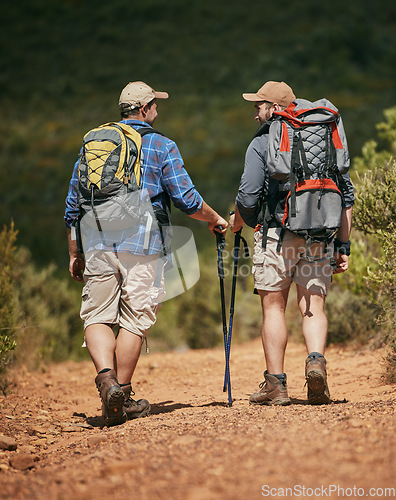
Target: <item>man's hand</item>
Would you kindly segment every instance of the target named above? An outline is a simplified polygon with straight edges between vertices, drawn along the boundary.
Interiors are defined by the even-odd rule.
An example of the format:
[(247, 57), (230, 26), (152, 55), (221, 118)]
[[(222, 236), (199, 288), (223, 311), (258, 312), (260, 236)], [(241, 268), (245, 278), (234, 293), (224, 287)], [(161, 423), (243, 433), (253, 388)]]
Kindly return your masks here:
[(71, 230), (70, 228), (67, 228), (67, 232), (69, 255), (69, 271), (73, 279), (79, 282), (83, 282), (83, 275), (85, 264), (84, 257), (78, 253), (77, 243), (75, 239), (72, 239)]
[(349, 256), (335, 252), (334, 253), (334, 257), (336, 264), (336, 268), (333, 273), (333, 274), (337, 274), (345, 272), (348, 269), (349, 265)]
[(238, 232), (243, 226), (243, 222), (241, 225), (241, 223), (237, 224), (236, 222), (236, 218), (235, 214), (232, 214), (230, 217), (229, 222), (230, 230), (234, 233)]
[(233, 233), (237, 233), (243, 226), (244, 222), (241, 216), (237, 207), (236, 205), (235, 207), (235, 212), (230, 215), (229, 223), (230, 229)]
[(71, 276), (74, 280), (79, 282), (83, 282), (83, 271), (84, 273), (85, 264), (84, 260), (82, 256), (71, 256), (70, 258), (69, 267), (69, 271), (71, 275)]
[(226, 220), (219, 216), (217, 221), (215, 222), (208, 222), (208, 227), (212, 234), (216, 235), (216, 232), (225, 235), (226, 232), (228, 227), (228, 224)]

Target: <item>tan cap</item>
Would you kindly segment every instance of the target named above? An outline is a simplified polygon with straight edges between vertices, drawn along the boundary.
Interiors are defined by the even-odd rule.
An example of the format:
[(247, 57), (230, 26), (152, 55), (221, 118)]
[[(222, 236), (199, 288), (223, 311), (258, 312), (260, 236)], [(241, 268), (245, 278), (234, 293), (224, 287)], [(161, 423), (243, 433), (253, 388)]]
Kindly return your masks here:
[(138, 108), (145, 105), (151, 101), (155, 98), (160, 99), (166, 99), (170, 96), (165, 92), (158, 92), (153, 89), (148, 85), (140, 80), (135, 82), (130, 82), (122, 91), (119, 100), (119, 108), (123, 104), (129, 104), (132, 109)]
[(242, 94), (243, 98), (248, 101), (267, 101), (273, 103), (275, 102), (283, 106), (287, 106), (296, 99), (296, 97), (291, 89), (285, 82), (281, 82), (267, 81), (255, 94), (249, 93)]

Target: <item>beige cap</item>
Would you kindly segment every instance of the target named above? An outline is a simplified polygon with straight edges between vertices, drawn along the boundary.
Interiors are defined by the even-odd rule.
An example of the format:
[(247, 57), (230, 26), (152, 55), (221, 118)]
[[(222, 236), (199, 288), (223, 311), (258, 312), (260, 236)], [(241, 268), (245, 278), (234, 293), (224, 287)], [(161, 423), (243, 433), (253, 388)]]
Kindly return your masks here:
[(153, 89), (148, 85), (140, 80), (135, 82), (130, 82), (122, 91), (119, 100), (119, 108), (123, 104), (129, 104), (132, 109), (138, 108), (145, 105), (151, 101), (155, 98), (160, 99), (166, 99), (170, 96), (165, 92), (158, 92)]
[(287, 106), (296, 99), (296, 97), (291, 89), (285, 82), (281, 82), (267, 81), (255, 94), (249, 93), (242, 94), (243, 98), (248, 101), (267, 101), (273, 103), (275, 102), (283, 106)]

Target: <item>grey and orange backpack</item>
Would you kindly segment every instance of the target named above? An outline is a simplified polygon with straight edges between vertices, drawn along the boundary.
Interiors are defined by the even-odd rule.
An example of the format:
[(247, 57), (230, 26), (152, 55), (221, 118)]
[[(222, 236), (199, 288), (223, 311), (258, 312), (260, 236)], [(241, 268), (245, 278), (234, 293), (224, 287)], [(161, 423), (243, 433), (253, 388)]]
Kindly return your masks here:
[[(311, 102), (303, 99), (296, 99), (285, 110), (274, 112), (274, 117), (269, 126), (269, 140), (267, 161), (268, 171), (271, 178), (279, 182), (278, 193), (279, 199), (273, 214), (266, 208), (263, 214), (263, 248), (266, 244), (266, 232), (271, 221), (276, 220), (277, 224), (306, 239), (308, 256), (311, 243), (323, 241), (327, 244), (331, 242), (340, 226), (343, 206), (343, 199), (340, 187), (344, 181), (342, 175), (348, 172), (350, 162), (345, 134), (341, 117), (336, 107), (326, 99)], [(278, 247), (279, 252), (282, 241), (283, 232)]]

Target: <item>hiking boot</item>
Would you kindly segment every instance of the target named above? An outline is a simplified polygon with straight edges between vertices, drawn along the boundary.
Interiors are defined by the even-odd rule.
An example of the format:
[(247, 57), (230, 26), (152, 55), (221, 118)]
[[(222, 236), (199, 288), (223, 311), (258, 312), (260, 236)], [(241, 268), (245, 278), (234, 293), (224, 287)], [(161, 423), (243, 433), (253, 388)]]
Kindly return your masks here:
[(328, 404), (331, 402), (329, 390), (327, 382), (326, 360), (322, 355), (321, 357), (311, 358), (309, 357), (306, 359), (305, 370), (306, 383), (308, 388), (308, 403), (313, 405)]
[(273, 375), (269, 374), (265, 370), (264, 375), (264, 380), (259, 386), (259, 391), (251, 395), (249, 399), (249, 404), (272, 405), (287, 405), (291, 404), (291, 400), (288, 396), (286, 378), (282, 381)]
[(150, 411), (151, 407), (147, 400), (143, 399), (136, 401), (130, 395), (135, 395), (130, 384), (121, 387), (124, 395), (124, 400), (123, 409), (127, 416), (128, 420), (137, 418), (141, 418), (147, 416)]
[(123, 406), (125, 400), (124, 393), (118, 383), (116, 373), (113, 369), (103, 373), (99, 373), (95, 379), (95, 382), (99, 392), (102, 402), (102, 414), (105, 420), (105, 424), (108, 426), (118, 425), (125, 422), (127, 418)]

